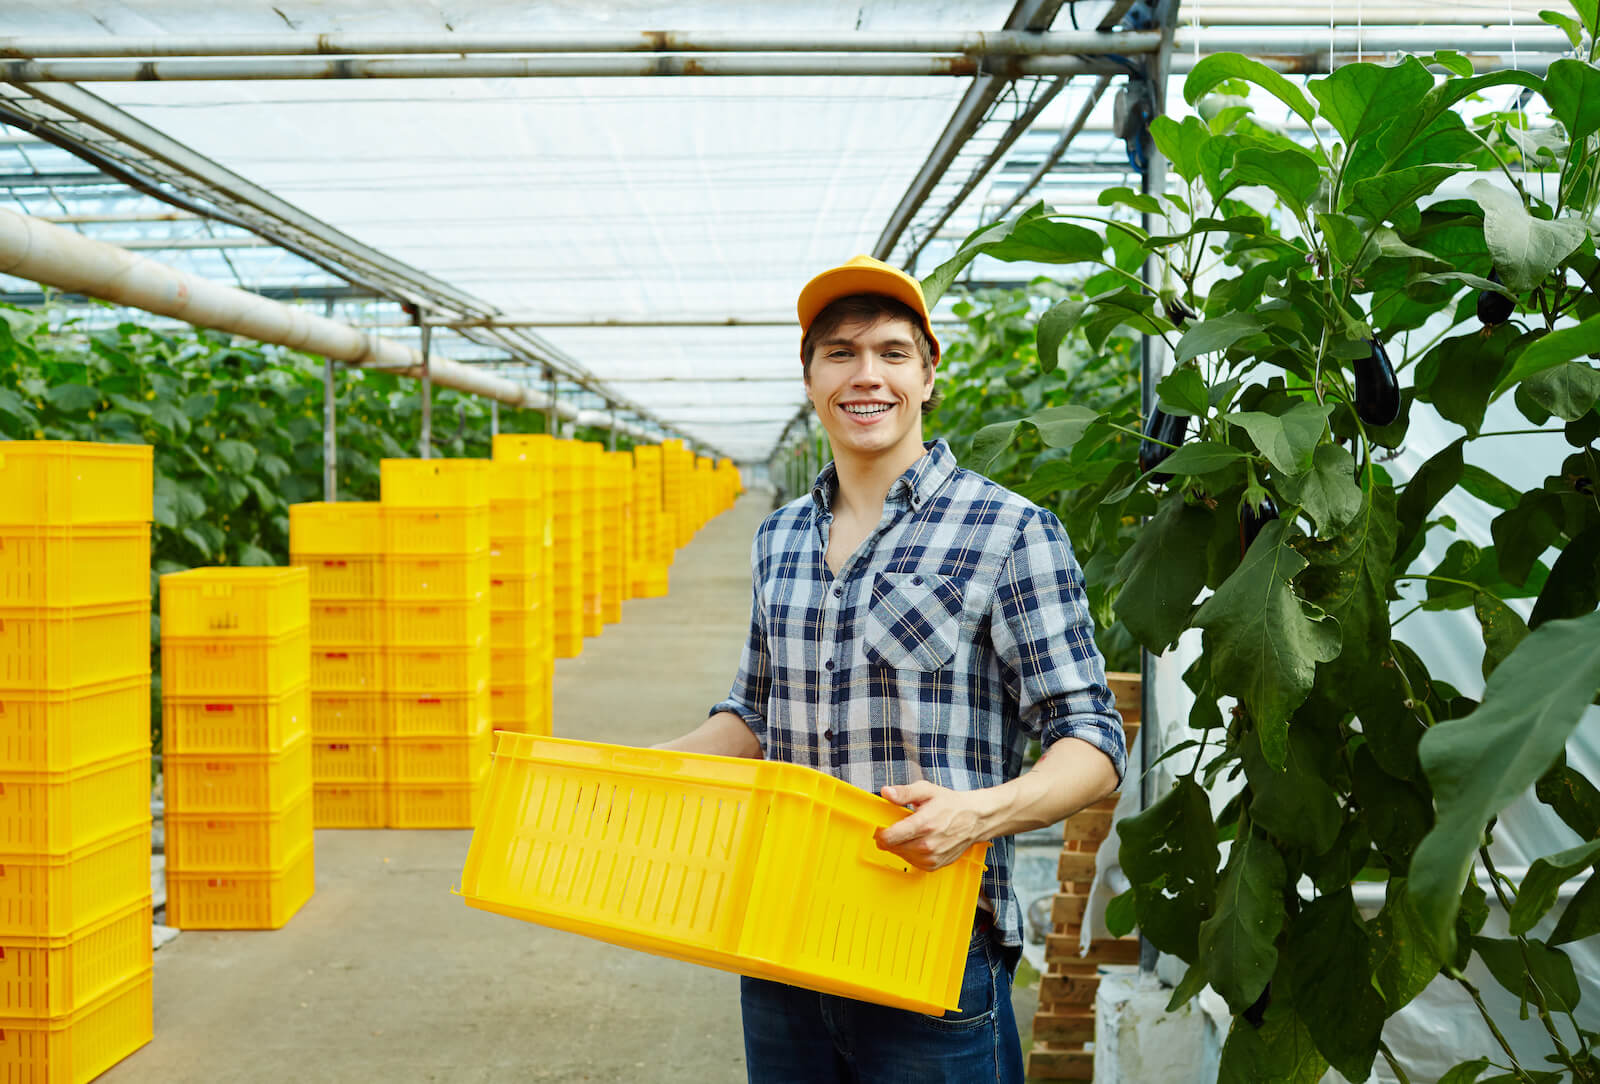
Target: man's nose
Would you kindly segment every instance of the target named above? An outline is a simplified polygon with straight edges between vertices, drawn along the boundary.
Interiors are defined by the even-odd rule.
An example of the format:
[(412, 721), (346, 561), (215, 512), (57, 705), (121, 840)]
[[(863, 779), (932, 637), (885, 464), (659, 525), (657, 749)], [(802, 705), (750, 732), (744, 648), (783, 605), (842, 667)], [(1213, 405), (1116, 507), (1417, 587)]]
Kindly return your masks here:
[(875, 385), (881, 382), (881, 361), (873, 351), (863, 351), (859, 356), (855, 372), (853, 376), (853, 383)]

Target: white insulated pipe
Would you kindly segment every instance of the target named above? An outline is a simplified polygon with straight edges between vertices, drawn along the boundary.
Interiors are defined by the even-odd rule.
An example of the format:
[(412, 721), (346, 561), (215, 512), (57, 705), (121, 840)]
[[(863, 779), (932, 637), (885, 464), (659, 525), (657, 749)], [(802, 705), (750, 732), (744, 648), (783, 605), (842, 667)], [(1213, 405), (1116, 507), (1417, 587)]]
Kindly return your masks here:
[[(339, 322), (261, 296), (194, 276), (118, 247), (0, 207), (0, 272), (168, 317), (351, 364), (417, 378), (421, 376), (421, 353), (395, 340), (365, 334)], [(456, 362), (434, 359), (429, 366), (433, 383), (526, 409), (544, 409), (547, 397), (537, 391)], [(563, 417), (573, 417), (578, 411), (568, 404), (556, 404)]]

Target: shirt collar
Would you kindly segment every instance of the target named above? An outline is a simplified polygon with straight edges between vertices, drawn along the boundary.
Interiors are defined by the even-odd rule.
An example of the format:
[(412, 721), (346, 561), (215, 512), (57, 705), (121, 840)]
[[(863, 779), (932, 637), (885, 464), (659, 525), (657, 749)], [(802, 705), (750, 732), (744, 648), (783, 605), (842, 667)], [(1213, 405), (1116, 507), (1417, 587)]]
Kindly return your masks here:
[[(942, 439), (923, 442), (928, 454), (917, 459), (890, 487), (885, 500), (918, 509), (929, 500), (955, 472), (957, 465), (946, 441)], [(837, 473), (834, 463), (830, 461), (819, 474), (812, 489), (813, 505), (820, 514), (830, 514), (832, 500), (837, 490)]]

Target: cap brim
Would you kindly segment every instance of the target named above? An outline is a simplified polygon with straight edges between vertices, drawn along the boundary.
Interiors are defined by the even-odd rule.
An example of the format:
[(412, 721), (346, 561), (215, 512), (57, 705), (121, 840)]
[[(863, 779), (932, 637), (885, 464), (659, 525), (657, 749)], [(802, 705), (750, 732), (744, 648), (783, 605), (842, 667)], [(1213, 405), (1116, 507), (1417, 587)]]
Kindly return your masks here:
[(925, 302), (920, 292), (899, 276), (870, 267), (841, 267), (820, 274), (810, 281), (801, 292), (797, 304), (797, 313), (803, 335), (824, 308), (840, 298), (858, 294), (875, 294), (890, 297), (904, 304), (919, 316), (934, 352), (934, 361), (938, 360), (941, 350), (932, 331)]

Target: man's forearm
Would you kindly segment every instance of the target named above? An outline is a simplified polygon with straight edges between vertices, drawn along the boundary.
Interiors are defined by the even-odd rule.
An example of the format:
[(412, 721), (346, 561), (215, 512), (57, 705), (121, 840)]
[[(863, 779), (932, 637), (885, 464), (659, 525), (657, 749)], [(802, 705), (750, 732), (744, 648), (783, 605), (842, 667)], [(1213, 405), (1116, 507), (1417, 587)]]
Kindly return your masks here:
[(653, 747), (668, 750), (750, 758), (759, 758), (763, 755), (759, 742), (744, 720), (735, 712), (723, 711), (712, 715), (696, 729), (673, 740), (659, 744)]
[(1056, 741), (1029, 771), (1011, 781), (976, 793), (981, 799), (980, 813), (984, 838), (996, 838), (1054, 824), (1115, 791), (1117, 784), (1116, 769), (1105, 753), (1086, 741), (1068, 737)]

